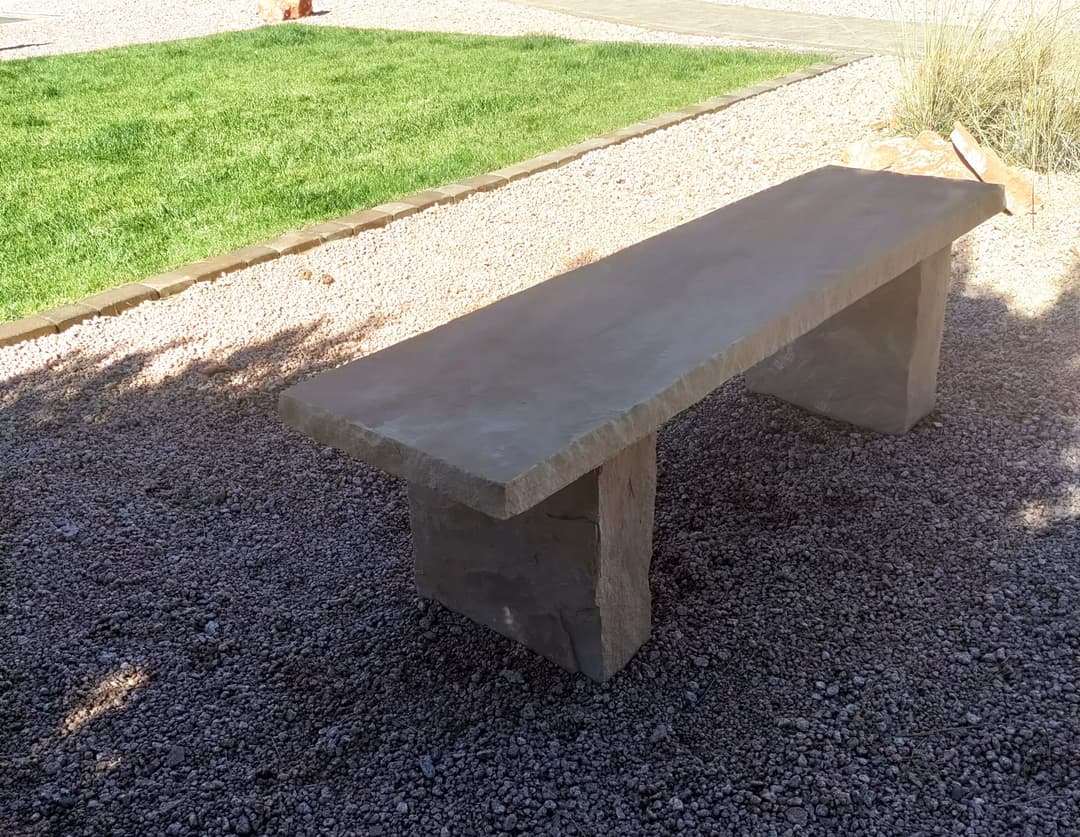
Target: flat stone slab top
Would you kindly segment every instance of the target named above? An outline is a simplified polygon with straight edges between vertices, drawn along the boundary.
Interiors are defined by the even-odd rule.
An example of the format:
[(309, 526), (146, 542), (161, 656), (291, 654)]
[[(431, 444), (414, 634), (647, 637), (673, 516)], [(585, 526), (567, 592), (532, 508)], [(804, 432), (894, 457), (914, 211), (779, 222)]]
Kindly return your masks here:
[(786, 182), (635, 245), (595, 263), (554, 278), (421, 335), (308, 380), (282, 393), (279, 410), (289, 424), (322, 442), (490, 516), (505, 519), (521, 513), (600, 466), (729, 379), (770, 356), (843, 309), (927, 259), (1004, 207), (1003, 190), (993, 185), (828, 166)]

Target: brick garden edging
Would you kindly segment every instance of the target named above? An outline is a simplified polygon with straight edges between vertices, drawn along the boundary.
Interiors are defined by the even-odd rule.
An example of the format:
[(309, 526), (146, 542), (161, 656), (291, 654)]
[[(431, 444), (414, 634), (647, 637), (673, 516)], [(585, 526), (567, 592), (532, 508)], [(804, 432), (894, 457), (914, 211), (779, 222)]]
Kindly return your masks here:
[(222, 275), (286, 255), (303, 252), (326, 242), (349, 237), (438, 205), (455, 203), (473, 194), (492, 190), (531, 175), (568, 164), (590, 152), (622, 143), (700, 116), (723, 110), (736, 103), (791, 84), (818, 76), (868, 57), (864, 55), (854, 55), (812, 65), (802, 70), (670, 112), (528, 160), (440, 187), (427, 190), (365, 210), (283, 234), (273, 239), (200, 261), (133, 283), (125, 284), (90, 296), (78, 301), (10, 322), (0, 322), (0, 348), (50, 334), (55, 334), (92, 317), (114, 315), (148, 300), (162, 299), (182, 292), (196, 282), (215, 280)]

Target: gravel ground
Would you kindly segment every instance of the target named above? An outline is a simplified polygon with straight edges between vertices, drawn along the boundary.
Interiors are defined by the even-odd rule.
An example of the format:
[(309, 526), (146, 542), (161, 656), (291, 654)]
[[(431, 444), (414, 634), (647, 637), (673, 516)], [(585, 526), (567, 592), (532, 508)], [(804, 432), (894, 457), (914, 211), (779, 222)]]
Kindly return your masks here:
[[(171, 40), (255, 27), (262, 24), (255, 13), (256, 0), (190, 0), (181, 4), (148, 4), (143, 0), (0, 0), (0, 16), (27, 17), (31, 19), (0, 26), (0, 60), (92, 50), (135, 43)], [(363, 0), (315, 0), (317, 16), (307, 19), (314, 24), (501, 35), (540, 33), (592, 40), (612, 40), (691, 45), (744, 45), (741, 41), (678, 35), (578, 18), (501, 0), (397, 0), (374, 3)], [(895, 20), (898, 2), (906, 17), (916, 19), (932, 0), (729, 0), (723, 2), (762, 8)], [(955, 0), (956, 7), (965, 10), (968, 17), (976, 15), (989, 4), (997, 3), (995, 18), (1016, 20), (1018, 5), (1000, 0)]]
[[(255, 0), (190, 0), (184, 3), (148, 4), (143, 0), (0, 0), (0, 16), (38, 15), (30, 19), (0, 26), (0, 60), (91, 50), (136, 43), (178, 39), (260, 26)], [(611, 40), (692, 45), (735, 45), (741, 42), (656, 32), (569, 16), (498, 0), (397, 0), (374, 3), (363, 0), (315, 0), (316, 16), (306, 20), (317, 24), (422, 31), (442, 31), (497, 35), (548, 34), (588, 40)]]
[(1035, 224), (1001, 216), (959, 244), (937, 414), (901, 439), (864, 434), (748, 393), (736, 379), (662, 429), (654, 572), (654, 638), (608, 686), (566, 674), (466, 619), (417, 599), (410, 576), (407, 510), (402, 484), (287, 430), (274, 416), (275, 397), (284, 385), (412, 334), (826, 161), (885, 115), (880, 80), (893, 65), (874, 59), (581, 159), (572, 165), (364, 234), (0, 353), (0, 831), (9, 834), (458, 834), (531, 833), (1080, 834), (1080, 486), (1079, 252), (1070, 252), (1080, 220), (1080, 178), (1057, 179)]
[(889, 21), (939, 19), (944, 15), (958, 22), (974, 22), (986, 18), (994, 19), (995, 25), (1012, 24), (1025, 19), (1030, 12), (1046, 13), (1059, 7), (1068, 8), (1073, 4), (1059, 0), (704, 0), (722, 5), (737, 5), (756, 8), (824, 15), (876, 19)]

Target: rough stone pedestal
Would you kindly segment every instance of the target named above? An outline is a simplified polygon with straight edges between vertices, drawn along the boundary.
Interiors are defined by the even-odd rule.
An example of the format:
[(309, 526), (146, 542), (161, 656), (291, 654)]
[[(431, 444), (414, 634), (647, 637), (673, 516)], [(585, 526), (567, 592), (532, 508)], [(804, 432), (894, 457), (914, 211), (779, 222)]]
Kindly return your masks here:
[(777, 397), (816, 413), (880, 432), (902, 434), (934, 408), (939, 358), (950, 273), (950, 248), (945, 248), (835, 315), (746, 373), (748, 389)]
[(605, 681), (624, 666), (650, 635), (651, 605), (648, 576), (651, 557), (656, 475), (656, 434), (652, 434), (526, 512), (504, 520), (495, 519), (414, 483), (408, 487), (417, 584), (421, 593), (517, 641), (572, 672), (580, 671), (597, 681)]

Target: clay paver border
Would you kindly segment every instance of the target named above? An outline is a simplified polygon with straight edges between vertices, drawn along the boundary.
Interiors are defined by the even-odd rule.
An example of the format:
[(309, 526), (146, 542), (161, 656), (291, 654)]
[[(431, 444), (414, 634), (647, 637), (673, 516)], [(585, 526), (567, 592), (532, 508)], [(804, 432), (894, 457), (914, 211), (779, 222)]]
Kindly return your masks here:
[(427, 190), (367, 209), (283, 234), (272, 239), (92, 295), (81, 300), (14, 321), (0, 322), (0, 348), (62, 331), (91, 317), (115, 315), (144, 301), (162, 299), (178, 294), (197, 282), (212, 281), (222, 275), (286, 255), (304, 252), (329, 241), (346, 238), (441, 204), (456, 203), (472, 195), (496, 189), (514, 181), (573, 162), (588, 153), (641, 137), (691, 119), (723, 110), (737, 103), (835, 70), (868, 57), (864, 55), (850, 55), (812, 65), (802, 70), (666, 113), (498, 170)]

